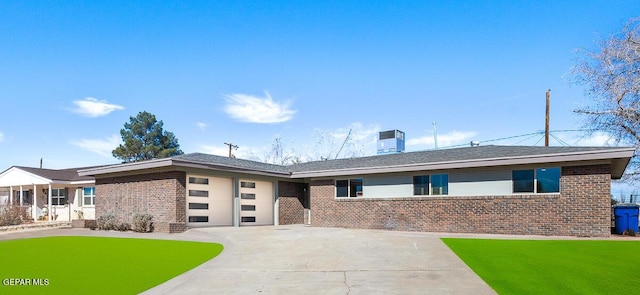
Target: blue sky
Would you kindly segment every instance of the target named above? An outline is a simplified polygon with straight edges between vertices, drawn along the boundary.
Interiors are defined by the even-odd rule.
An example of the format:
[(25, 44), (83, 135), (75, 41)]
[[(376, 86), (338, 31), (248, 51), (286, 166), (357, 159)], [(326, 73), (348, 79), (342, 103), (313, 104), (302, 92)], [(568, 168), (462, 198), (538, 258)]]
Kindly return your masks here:
[[(287, 149), (310, 160), (333, 155), (351, 129), (351, 143), (341, 156), (375, 154), (375, 137), (379, 130), (400, 129), (406, 133), (408, 151), (433, 149), (433, 122), (437, 122), (438, 143), (440, 147), (465, 144), (472, 140), (495, 144), (543, 144), (539, 137), (491, 141), (496, 139), (537, 132), (544, 128), (545, 90), (552, 89), (551, 130), (580, 130), (583, 121), (571, 111), (588, 103), (580, 86), (572, 86), (566, 75), (577, 60), (576, 48), (596, 48), (597, 41), (619, 30), (629, 18), (637, 16), (640, 4), (634, 1), (198, 1), (17, 1), (0, 1), (0, 153), (0, 166), (8, 168), (13, 165), (37, 166), (42, 157), (46, 169), (117, 163), (110, 153), (120, 142), (119, 132), (124, 123), (141, 111), (151, 112), (164, 122), (164, 129), (175, 133), (184, 152), (226, 153), (225, 141), (241, 147), (233, 153), (242, 158), (265, 159), (276, 136), (280, 138)], [(554, 134), (571, 145), (604, 145), (606, 133), (588, 137), (576, 132), (559, 132)]]

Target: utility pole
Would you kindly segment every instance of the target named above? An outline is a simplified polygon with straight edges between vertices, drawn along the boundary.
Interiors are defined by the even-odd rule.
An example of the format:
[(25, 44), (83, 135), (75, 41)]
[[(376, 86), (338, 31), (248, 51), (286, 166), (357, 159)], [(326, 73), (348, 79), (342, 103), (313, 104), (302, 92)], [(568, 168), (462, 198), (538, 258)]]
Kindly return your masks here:
[(549, 147), (549, 138), (550, 118), (550, 94), (551, 90), (549, 88), (546, 94), (546, 109), (545, 128), (545, 146)]
[(229, 149), (229, 155), (228, 153), (229, 158), (230, 158), (234, 157), (232, 155), (232, 149), (236, 149), (240, 148), (236, 145), (231, 144), (233, 143), (225, 143), (223, 144), (228, 145)]

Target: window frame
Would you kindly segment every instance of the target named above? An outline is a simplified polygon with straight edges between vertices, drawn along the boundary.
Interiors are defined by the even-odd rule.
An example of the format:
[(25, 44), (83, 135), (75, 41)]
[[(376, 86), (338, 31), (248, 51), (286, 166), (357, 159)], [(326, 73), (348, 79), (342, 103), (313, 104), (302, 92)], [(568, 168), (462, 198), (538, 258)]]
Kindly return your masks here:
[[(512, 186), (512, 194), (560, 194), (561, 190), (562, 166), (554, 166), (552, 167), (539, 167), (524, 169), (512, 169), (512, 174), (511, 178)], [(540, 192), (541, 183), (539, 181), (539, 175), (544, 169), (544, 173), (551, 169), (558, 170), (557, 179), (557, 191), (544, 191)], [(533, 178), (531, 184), (527, 184), (533, 187), (531, 191), (516, 191), (516, 182), (514, 179), (514, 172), (524, 172), (528, 171), (532, 172)], [(555, 179), (551, 180), (555, 183), (556, 181)]]
[[(63, 189), (57, 188), (52, 188), (51, 191), (51, 200), (52, 206), (63, 206), (67, 205), (67, 195), (66, 188), (61, 188)], [(62, 196), (60, 196), (60, 192), (64, 192)], [(64, 201), (63, 205), (62, 203), (61, 205), (60, 201)]]
[[(413, 192), (413, 196), (429, 196), (430, 194), (430, 175), (426, 174), (428, 175), (412, 175)], [(417, 183), (416, 180), (419, 179), (426, 179), (426, 183)], [(421, 189), (419, 194), (416, 194), (417, 190), (417, 189)]]
[[(435, 196), (443, 196), (448, 195), (449, 181), (449, 174), (447, 173), (442, 173), (438, 174), (433, 174), (429, 175), (430, 177), (430, 184), (429, 182), (430, 190), (430, 195)], [(434, 186), (435, 180), (434, 181), (434, 176), (439, 178), (442, 177), (442, 180), (437, 182), (443, 184), (443, 186)], [(435, 193), (435, 188), (441, 188), (440, 192), (439, 193)]]
[[(412, 175), (413, 192), (413, 196), (448, 196), (449, 180), (449, 173), (438, 173), (436, 174), (418, 174)], [(444, 180), (443, 186), (434, 186), (435, 181), (434, 180), (434, 176), (438, 177), (442, 177)], [(426, 179), (426, 183), (417, 183), (415, 182), (419, 178)], [(442, 187), (441, 193), (434, 193), (436, 188), (439, 188)], [(416, 189), (418, 188), (422, 189), (421, 194), (416, 194)], [(423, 187), (417, 187), (416, 185), (423, 186)], [(443, 181), (438, 181), (439, 183)], [(424, 186), (426, 184), (426, 188)]]
[[(362, 177), (352, 177), (354, 178), (342, 179), (334, 179), (334, 198), (360, 198), (364, 197), (364, 187), (365, 179)], [(342, 185), (338, 186), (338, 183), (344, 184), (346, 181), (346, 186)], [(354, 185), (351, 184), (354, 183)], [(346, 195), (343, 194), (346, 193)]]
[[(82, 206), (85, 207), (91, 207), (95, 206), (95, 202), (96, 192), (95, 193), (96, 187), (94, 186), (90, 187), (83, 187), (82, 192), (82, 202), (83, 200)], [(88, 188), (92, 194), (85, 194), (85, 193)], [(89, 198), (90, 202), (91, 200), (90, 204), (87, 204), (87, 199), (85, 198)]]

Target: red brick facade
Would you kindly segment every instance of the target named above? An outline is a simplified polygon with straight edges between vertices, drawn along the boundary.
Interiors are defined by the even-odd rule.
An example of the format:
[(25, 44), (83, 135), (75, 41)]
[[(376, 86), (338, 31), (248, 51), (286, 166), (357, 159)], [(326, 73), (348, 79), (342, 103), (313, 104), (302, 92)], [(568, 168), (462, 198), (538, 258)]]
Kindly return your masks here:
[(561, 177), (561, 193), (546, 195), (481, 196), (475, 197), (421, 197), (378, 199), (355, 198), (339, 199), (334, 198), (334, 180), (313, 181), (310, 185), (312, 220), (312, 226), (359, 228), (418, 231), (470, 233), (520, 234), (606, 237), (610, 236), (610, 165), (593, 165), (589, 166), (563, 167)]
[(172, 171), (159, 173), (96, 179), (96, 217), (110, 214), (115, 215), (119, 222), (131, 223), (134, 215), (139, 214), (149, 214), (153, 215), (154, 231), (167, 233), (182, 232), (186, 230), (186, 192), (185, 188), (186, 176), (185, 172)]
[(279, 224), (283, 225), (292, 224), (303, 224), (305, 219), (304, 215), (305, 213), (305, 205), (308, 207), (305, 197), (305, 192), (306, 184), (302, 183), (279, 181), (278, 184), (279, 216)]

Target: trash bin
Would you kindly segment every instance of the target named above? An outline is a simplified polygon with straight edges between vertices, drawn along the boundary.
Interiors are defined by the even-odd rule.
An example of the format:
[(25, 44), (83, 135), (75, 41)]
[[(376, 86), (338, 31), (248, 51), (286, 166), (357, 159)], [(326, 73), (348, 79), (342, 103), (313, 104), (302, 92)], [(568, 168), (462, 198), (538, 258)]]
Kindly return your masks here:
[(615, 232), (618, 234), (623, 234), (627, 231), (632, 230), (636, 235), (638, 232), (638, 218), (640, 205), (636, 204), (618, 204), (614, 206), (615, 226)]

